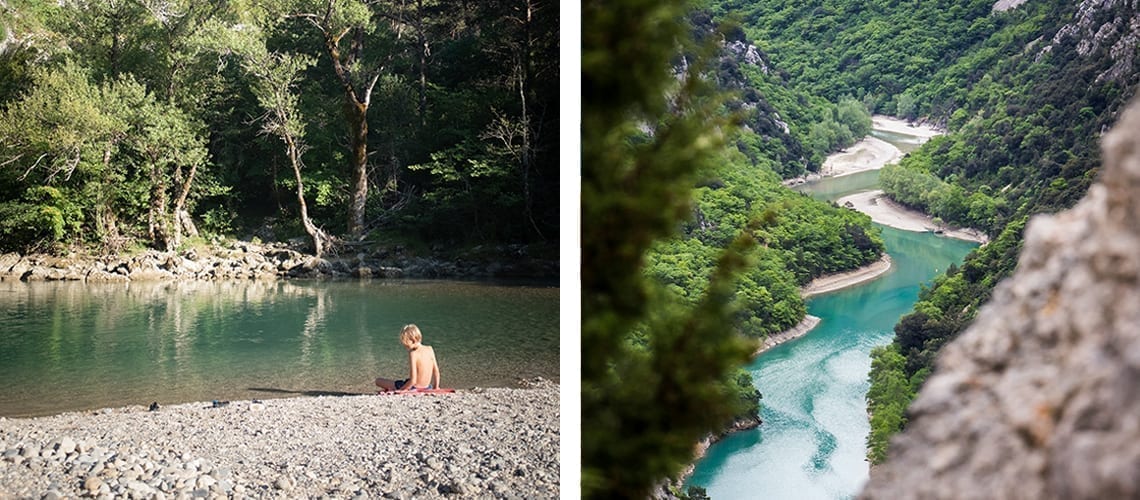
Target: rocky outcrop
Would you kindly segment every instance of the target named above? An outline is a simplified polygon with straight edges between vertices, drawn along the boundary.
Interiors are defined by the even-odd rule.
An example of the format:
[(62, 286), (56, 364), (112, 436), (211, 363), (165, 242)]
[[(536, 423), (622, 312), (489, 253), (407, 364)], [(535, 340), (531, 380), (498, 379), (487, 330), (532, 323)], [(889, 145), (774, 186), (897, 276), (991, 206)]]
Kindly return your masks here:
[(992, 12), (1003, 12), (1009, 10), (1014, 9), (1025, 3), (1026, 0), (997, 0), (992, 7)]
[(1140, 350), (1140, 101), (1135, 101), (1101, 143), (1105, 162), (1102, 179), (1075, 208), (1052, 216), (1036, 216), (1027, 227), (1024, 246), (1015, 275), (997, 287), (990, 303), (979, 312), (977, 321), (941, 353), (934, 373), (911, 406), (907, 430), (892, 441), (889, 461), (874, 470), (862, 498), (1140, 498)]
[(1084, 0), (1080, 4), (1072, 22), (1062, 27), (1053, 37), (1051, 43), (1042, 49), (1041, 55), (1051, 52), (1054, 45), (1061, 44), (1072, 38), (1076, 43), (1077, 53), (1083, 57), (1097, 56), (1110, 58), (1113, 65), (1097, 76), (1097, 81), (1111, 80), (1127, 85), (1127, 77), (1133, 74), (1132, 69), (1140, 41), (1140, 11), (1137, 0)]

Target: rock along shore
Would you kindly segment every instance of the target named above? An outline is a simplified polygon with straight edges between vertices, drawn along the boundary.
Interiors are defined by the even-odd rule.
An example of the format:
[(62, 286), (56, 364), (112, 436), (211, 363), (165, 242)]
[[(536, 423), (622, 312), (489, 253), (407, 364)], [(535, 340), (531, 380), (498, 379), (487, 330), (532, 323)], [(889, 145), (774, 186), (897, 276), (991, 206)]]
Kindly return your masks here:
[(542, 278), (557, 277), (559, 270), (557, 261), (529, 257), (525, 246), (477, 247), (463, 254), (446, 258), (412, 255), (401, 247), (372, 249), (344, 257), (318, 258), (297, 251), (283, 243), (261, 244), (237, 240), (178, 252), (150, 250), (130, 255), (103, 256), (74, 254), (63, 256), (8, 253), (0, 255), (0, 280), (41, 281), (83, 281), (92, 283), (188, 280), (230, 280), (298, 278)]
[(519, 389), (491, 388), (436, 395), (377, 395), (236, 401), (216, 407), (211, 403), (191, 403), (167, 406), (151, 411), (141, 406), (26, 419), (0, 419), (0, 498), (180, 498), (191, 497), (282, 498), (314, 497), (413, 498), (555, 498), (559, 496), (559, 387), (541, 379)]

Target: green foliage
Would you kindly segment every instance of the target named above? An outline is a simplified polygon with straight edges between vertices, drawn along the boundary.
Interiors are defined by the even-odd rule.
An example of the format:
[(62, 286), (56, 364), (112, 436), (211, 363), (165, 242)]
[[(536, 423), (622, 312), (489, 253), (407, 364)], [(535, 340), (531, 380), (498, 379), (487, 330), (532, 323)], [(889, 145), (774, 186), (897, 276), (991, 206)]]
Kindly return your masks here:
[(203, 212), (201, 216), (201, 230), (213, 235), (224, 236), (233, 235), (236, 228), (236, 216), (231, 210), (220, 207), (214, 207)]
[(906, 421), (904, 411), (914, 396), (914, 392), (903, 371), (904, 359), (893, 345), (875, 347), (871, 352), (872, 364), (870, 375), (871, 387), (866, 396), (869, 409), (871, 430), (867, 440), (868, 450), (867, 455), (872, 464), (880, 464), (886, 459), (890, 436), (902, 429)]
[[(228, 232), (259, 224), (260, 217), (294, 217), (298, 210), (293, 176), (280, 146), (258, 138), (263, 125), (281, 128), (306, 141), (304, 183), (314, 196), (310, 209), (317, 218), (340, 221), (349, 202), (344, 91), (325, 56), (326, 42), (307, 18), (294, 16), (328, 4), (305, 0), (267, 3), (171, 1), (158, 8), (135, 2), (49, 2), (20, 0), (0, 9), (0, 26), (12, 32), (0, 50), (0, 203), (15, 203), (28, 187), (48, 185), (62, 189), (85, 215), (80, 228), (65, 224), (65, 241), (95, 246), (149, 238), (147, 220), (155, 220), (173, 232), (174, 203), (182, 203), (183, 187), (190, 187), (182, 208), (211, 231)], [(558, 220), (557, 9), (545, 0), (531, 0), (531, 16), (518, 17), (516, 2), (487, 2), (456, 9), (431, 1), (385, 6), (359, 1), (334, 1), (327, 22), (332, 32), (369, 41), (347, 68), (361, 86), (376, 75), (368, 133), (371, 228), (385, 226), (424, 240), (528, 242), (555, 237)], [(463, 197), (450, 179), (407, 166), (427, 164), (459, 151), (496, 174), (471, 176)], [(250, 68), (300, 76), (289, 92), (267, 102), (272, 75), (253, 76)], [(290, 118), (272, 123), (261, 120), (266, 105), (294, 108)], [(471, 206), (480, 206), (478, 217), (469, 214)]]
[(0, 234), (3, 238), (3, 251), (30, 251), (46, 249), (64, 236), (63, 229), (64, 222), (63, 217), (59, 210), (50, 206), (8, 202), (0, 204)]
[(710, 500), (706, 489), (698, 486), (688, 486), (684, 492), (678, 498), (685, 500)]
[(734, 416), (734, 420), (751, 420), (759, 422), (760, 401), (763, 397), (754, 384), (754, 379), (749, 371), (742, 369), (738, 369), (730, 389), (736, 393), (736, 398), (739, 402), (737, 406), (739, 411)]
[[(803, 319), (805, 308), (798, 288), (818, 276), (857, 268), (877, 260), (883, 251), (882, 240), (867, 216), (820, 202), (782, 187), (773, 173), (749, 166), (735, 154), (721, 156), (715, 177), (707, 177), (694, 192), (696, 205), (693, 219), (682, 224), (682, 236), (657, 243), (647, 257), (646, 273), (682, 297), (694, 301), (705, 288), (717, 253), (742, 231), (748, 230), (765, 245), (755, 253), (756, 263), (740, 276), (735, 298), (739, 301), (736, 325), (747, 335), (761, 338), (788, 329)], [(748, 224), (751, 220), (764, 221), (753, 227)]]

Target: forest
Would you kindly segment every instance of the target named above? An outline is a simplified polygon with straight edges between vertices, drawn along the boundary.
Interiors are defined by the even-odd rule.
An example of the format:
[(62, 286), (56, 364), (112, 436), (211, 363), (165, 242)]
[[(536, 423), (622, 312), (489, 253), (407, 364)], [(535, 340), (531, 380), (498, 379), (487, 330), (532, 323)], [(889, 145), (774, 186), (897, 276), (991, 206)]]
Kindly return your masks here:
[(465, 246), (511, 243), (558, 248), (558, 5), (542, 0), (514, 0), (473, 2), (325, 0), (243, 0), (207, 2), (180, 0), (5, 0), (0, 9), (0, 251), (120, 253), (145, 248), (176, 250), (221, 238), (302, 239), (309, 252), (321, 255), (357, 243)]

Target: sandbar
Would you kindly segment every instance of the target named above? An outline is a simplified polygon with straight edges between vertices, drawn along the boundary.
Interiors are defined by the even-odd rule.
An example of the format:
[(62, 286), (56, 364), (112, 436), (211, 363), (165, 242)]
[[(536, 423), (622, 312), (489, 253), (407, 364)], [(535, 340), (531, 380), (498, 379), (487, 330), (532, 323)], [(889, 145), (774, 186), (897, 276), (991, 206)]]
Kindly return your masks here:
[[(903, 156), (902, 151), (891, 143), (873, 136), (867, 136), (844, 150), (829, 155), (821, 166), (819, 173), (809, 173), (804, 176), (785, 180), (783, 184), (789, 186), (812, 181), (824, 177), (839, 177), (861, 172), (880, 169), (885, 165), (897, 163)], [(946, 133), (940, 129), (926, 124), (913, 125), (904, 120), (884, 115), (873, 115), (871, 127), (875, 130), (914, 137), (917, 145), (925, 142), (931, 138)]]
[(931, 216), (902, 206), (886, 196), (882, 190), (875, 190), (853, 194), (838, 199), (837, 204), (862, 212), (870, 216), (874, 222), (898, 229), (916, 232), (940, 232), (947, 237), (984, 244), (988, 243), (989, 239), (987, 235), (979, 230), (971, 228), (953, 228), (936, 225)]
[(881, 169), (884, 165), (896, 163), (902, 158), (902, 151), (884, 140), (869, 136), (862, 139), (852, 146), (840, 152), (830, 155), (824, 162), (820, 169), (820, 174), (825, 177), (839, 177), (869, 170)]
[(884, 115), (874, 115), (872, 118), (872, 128), (876, 130), (919, 137), (928, 139), (936, 136), (945, 134), (944, 130), (925, 124), (913, 125), (906, 121), (898, 118)]
[(805, 299), (814, 296), (835, 291), (874, 280), (886, 273), (890, 270), (892, 263), (890, 256), (884, 253), (880, 259), (870, 264), (851, 271), (830, 274), (816, 278), (802, 288), (801, 295)]

